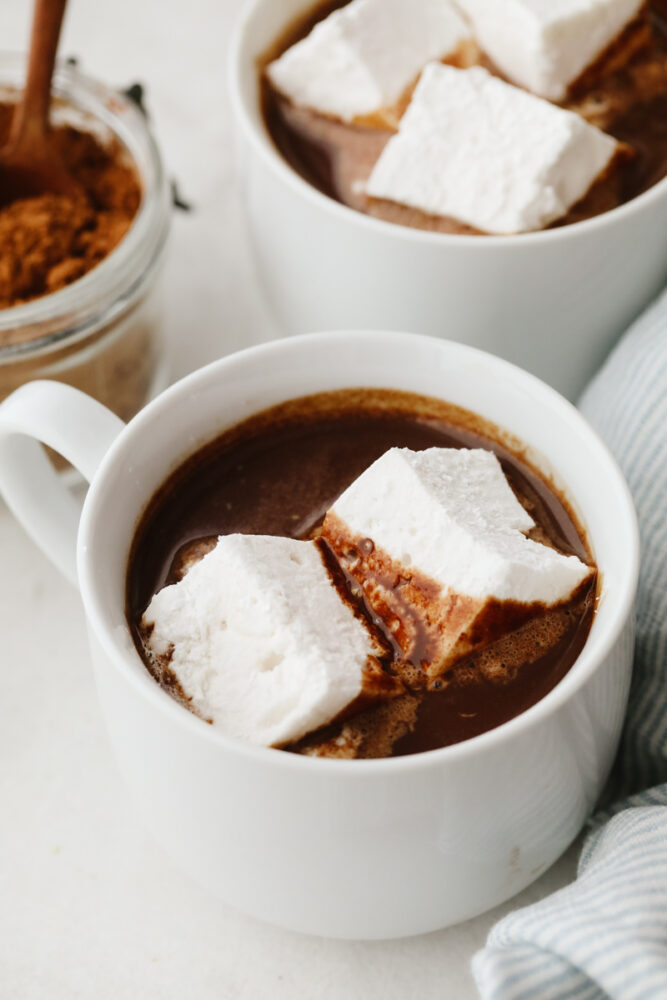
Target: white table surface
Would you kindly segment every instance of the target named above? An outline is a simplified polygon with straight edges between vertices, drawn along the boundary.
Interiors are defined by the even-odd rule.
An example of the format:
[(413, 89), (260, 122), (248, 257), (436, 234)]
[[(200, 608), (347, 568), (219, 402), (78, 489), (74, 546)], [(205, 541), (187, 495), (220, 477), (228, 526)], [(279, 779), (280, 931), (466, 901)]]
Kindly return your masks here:
[[(495, 920), (514, 906), (532, 902), (572, 879), (577, 851), (572, 851), (514, 902), (456, 928), (400, 942), (349, 943), (309, 938), (276, 929), (235, 913), (178, 872), (146, 834), (117, 773), (96, 704), (79, 597), (26, 538), (0, 504), (0, 1000), (120, 1000), (306, 1000), (396, 1000), (413, 997), (464, 1000), (477, 996), (468, 965)], [(195, 211), (175, 214), (165, 287), (167, 328), (174, 377), (239, 347), (275, 336), (277, 331), (263, 305), (245, 235), (231, 153), (231, 121), (226, 101), (225, 48), (240, 0), (71, 0), (61, 52), (80, 56), (84, 69), (120, 87), (140, 79), (147, 87), (149, 110), (169, 168)], [(24, 48), (28, 24), (28, 0), (0, 0), (0, 44), (7, 49)]]

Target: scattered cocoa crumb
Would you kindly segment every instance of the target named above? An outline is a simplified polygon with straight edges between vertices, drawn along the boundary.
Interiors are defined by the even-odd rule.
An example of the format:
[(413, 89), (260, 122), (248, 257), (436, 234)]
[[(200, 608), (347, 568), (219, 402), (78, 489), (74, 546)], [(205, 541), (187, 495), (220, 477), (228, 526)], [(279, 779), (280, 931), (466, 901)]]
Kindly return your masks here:
[[(67, 126), (55, 129), (63, 159), (84, 189), (85, 197), (77, 199), (51, 194), (20, 200), (0, 210), (0, 308), (7, 308), (61, 289), (89, 272), (113, 250), (127, 232), (138, 209), (141, 193), (139, 178), (118, 144), (105, 146), (92, 135)], [(13, 105), (0, 103), (0, 146), (6, 142), (10, 129)]]

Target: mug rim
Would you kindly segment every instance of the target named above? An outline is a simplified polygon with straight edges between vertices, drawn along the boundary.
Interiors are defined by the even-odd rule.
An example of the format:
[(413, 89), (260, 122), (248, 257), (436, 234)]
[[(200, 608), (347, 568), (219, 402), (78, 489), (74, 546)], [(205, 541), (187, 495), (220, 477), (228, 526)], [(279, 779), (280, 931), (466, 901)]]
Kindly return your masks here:
[(242, 77), (245, 64), (243, 51), (249, 27), (255, 14), (272, 0), (246, 0), (233, 29), (228, 49), (228, 65), (227, 78), (231, 104), (236, 119), (250, 144), (270, 170), (298, 196), (341, 222), (359, 226), (381, 237), (450, 248), (454, 246), (483, 248), (497, 245), (502, 248), (518, 246), (560, 242), (618, 223), (667, 197), (667, 176), (634, 198), (612, 209), (587, 219), (560, 227), (515, 234), (483, 234), (479, 235), (440, 233), (413, 228), (373, 217), (350, 207), (321, 192), (298, 174), (281, 155), (263, 126), (257, 123), (249, 109), (249, 105), (254, 103), (245, 92)]
[[(102, 459), (85, 499), (77, 541), (77, 560), (79, 583), (86, 616), (96, 641), (101, 644), (114, 667), (157, 710), (169, 714), (175, 723), (221, 749), (270, 766), (308, 770), (314, 768), (316, 773), (383, 776), (439, 765), (484, 751), (538, 725), (574, 697), (606, 659), (617, 642), (633, 608), (639, 572), (639, 532), (633, 500), (626, 482), (609, 448), (571, 403), (535, 376), (514, 365), (487, 352), (453, 341), (421, 335), (388, 331), (325, 331), (285, 338), (250, 347), (213, 362), (184, 377), (155, 398), (125, 426)], [(96, 546), (91, 531), (99, 498), (118, 482), (110, 472), (121, 454), (131, 451), (145, 427), (150, 427), (157, 413), (172, 407), (176, 401), (189, 395), (202, 380), (233, 378), (235, 370), (258, 358), (270, 364), (272, 355), (298, 350), (305, 344), (337, 343), (359, 337), (375, 338), (384, 346), (419, 342), (492, 369), (499, 379), (528, 386), (539, 392), (552, 419), (575, 425), (579, 439), (599, 453), (613, 480), (624, 519), (618, 538), (625, 538), (628, 552), (617, 612), (591, 650), (590, 635), (575, 662), (558, 684), (534, 705), (493, 729), (452, 745), (405, 756), (351, 761), (291, 754), (270, 747), (254, 746), (228, 736), (179, 705), (152, 677), (132, 644), (132, 653), (145, 669), (140, 673), (128, 657), (127, 635), (119, 636), (118, 629), (105, 619), (90, 557)], [(566, 482), (572, 498), (577, 496)], [(142, 512), (136, 511), (135, 526)]]

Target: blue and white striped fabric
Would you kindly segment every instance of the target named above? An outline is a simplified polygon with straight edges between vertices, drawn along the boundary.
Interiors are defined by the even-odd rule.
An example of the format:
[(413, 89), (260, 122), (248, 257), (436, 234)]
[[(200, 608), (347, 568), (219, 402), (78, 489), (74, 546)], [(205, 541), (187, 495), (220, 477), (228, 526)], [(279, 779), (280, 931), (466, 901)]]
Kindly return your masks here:
[(629, 331), (583, 395), (581, 409), (612, 449), (629, 483), (638, 510), (642, 542), (635, 663), (627, 719), (607, 801), (618, 800), (594, 819), (582, 852), (576, 882), (539, 903), (510, 914), (492, 929), (485, 948), (473, 959), (473, 972), (482, 998), (492, 1000), (667, 1000), (667, 290)]

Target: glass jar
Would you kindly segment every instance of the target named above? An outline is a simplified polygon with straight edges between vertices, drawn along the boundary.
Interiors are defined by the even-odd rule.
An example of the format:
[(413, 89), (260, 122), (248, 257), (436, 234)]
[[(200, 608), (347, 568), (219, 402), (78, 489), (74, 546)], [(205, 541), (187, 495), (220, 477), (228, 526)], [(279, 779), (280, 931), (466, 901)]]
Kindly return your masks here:
[[(129, 98), (87, 77), (70, 65), (59, 65), (53, 81), (52, 121), (93, 133), (103, 144), (116, 140), (136, 167), (142, 188), (141, 202), (134, 221), (116, 248), (91, 271), (64, 288), (20, 305), (0, 310), (0, 400), (26, 381), (41, 378), (57, 379), (88, 392), (127, 421), (166, 381), (166, 367), (161, 339), (159, 277), (169, 226), (170, 194), (160, 156), (143, 114)], [(0, 102), (17, 101), (25, 76), (25, 57), (12, 54), (0, 54)]]

